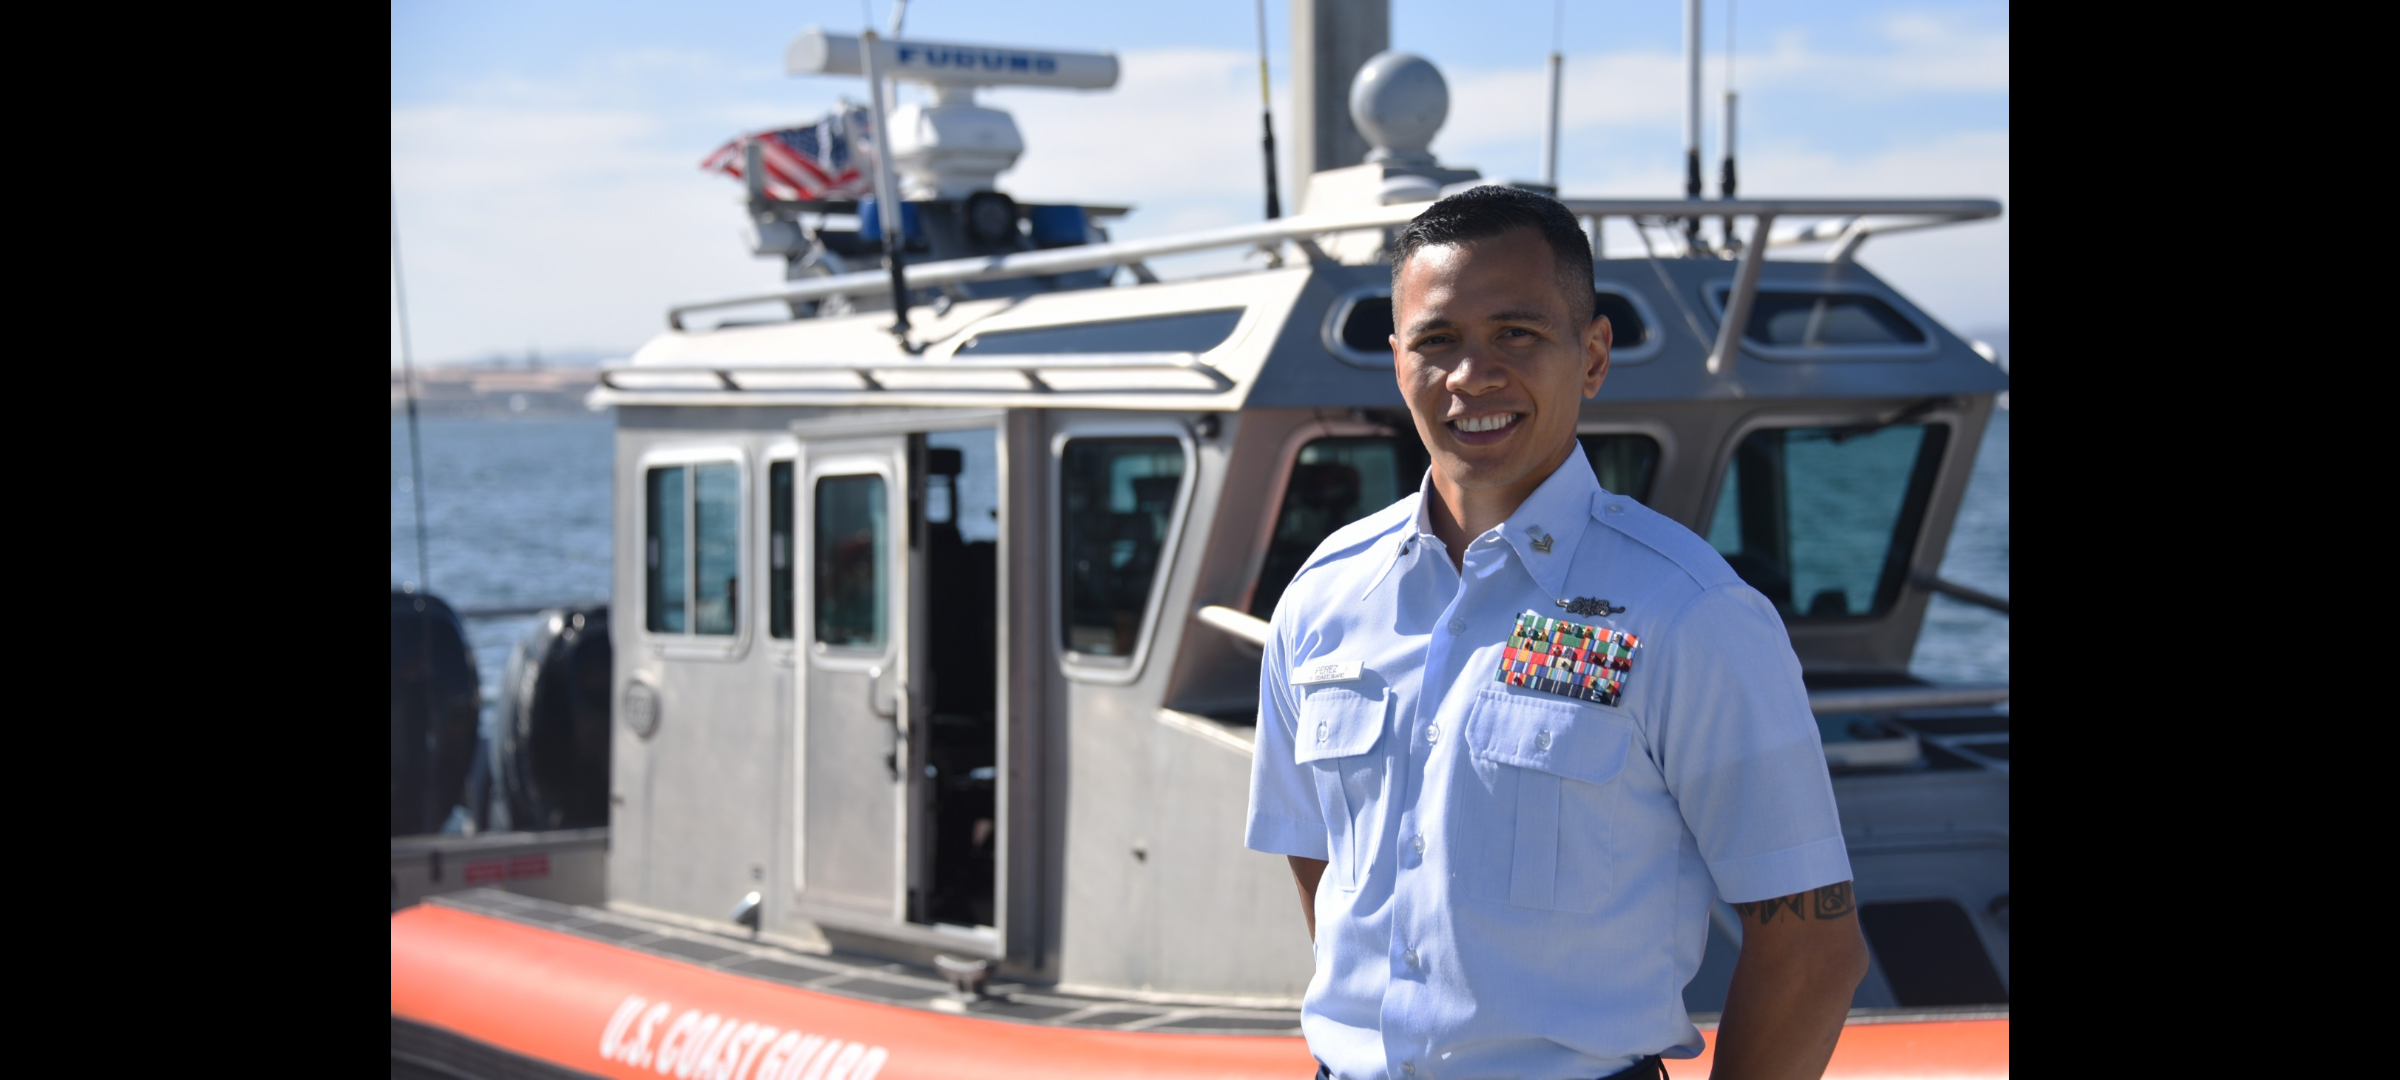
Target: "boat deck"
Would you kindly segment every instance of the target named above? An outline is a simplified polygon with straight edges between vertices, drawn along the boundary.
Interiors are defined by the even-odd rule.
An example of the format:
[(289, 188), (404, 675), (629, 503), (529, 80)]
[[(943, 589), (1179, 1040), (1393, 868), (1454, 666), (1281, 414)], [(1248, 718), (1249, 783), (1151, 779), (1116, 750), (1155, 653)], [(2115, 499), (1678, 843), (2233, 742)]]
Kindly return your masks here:
[(1293, 1036), (1301, 1034), (1299, 1010), (1172, 1005), (1074, 993), (995, 978), (985, 984), (983, 998), (966, 999), (935, 969), (854, 954), (805, 952), (762, 941), (709, 933), (610, 909), (559, 903), (487, 887), (427, 898), (426, 903), (572, 935), (740, 977), (883, 1004), (1034, 1025), (1101, 1030), (1194, 1034)]

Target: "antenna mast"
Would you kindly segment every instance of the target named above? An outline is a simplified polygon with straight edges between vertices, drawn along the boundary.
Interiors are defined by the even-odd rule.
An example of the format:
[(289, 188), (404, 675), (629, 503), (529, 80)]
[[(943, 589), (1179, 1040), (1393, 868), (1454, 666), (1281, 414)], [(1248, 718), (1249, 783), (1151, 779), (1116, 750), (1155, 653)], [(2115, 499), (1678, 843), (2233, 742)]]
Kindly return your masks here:
[(1259, 43), (1259, 64), (1262, 105), (1263, 148), (1265, 169), (1265, 217), (1271, 220), (1281, 217), (1276, 169), (1276, 154), (1271, 112), (1271, 100), (1264, 0), (1257, 0), (1255, 5)]
[(908, 348), (911, 328), (908, 316), (909, 297), (903, 265), (903, 216), (893, 171), (893, 140), (888, 126), (885, 87), (880, 68), (880, 40), (871, 27), (861, 32), (859, 53), (869, 88), (876, 154), (874, 186), (885, 255), (890, 275), (895, 322), (890, 331)]
[[(1700, 200), (1704, 191), (1701, 162), (1702, 94), (1702, 0), (1685, 0), (1685, 52), (1688, 84), (1685, 115), (1686, 175), (1685, 193), (1688, 200)], [(1685, 218), (1687, 246), (1691, 251), (1697, 251), (1700, 219), (1695, 215)]]
[(418, 571), (415, 591), (420, 594), (430, 592), (429, 571), (417, 399), (413, 369), (413, 353), (406, 300), (400, 237), (397, 226), (396, 180), (390, 202), (392, 272), (400, 334), (411, 466), (410, 478), (414, 509), (415, 541)]
[(1563, 0), (1555, 0), (1553, 45), (1548, 58), (1548, 114), (1543, 147), (1543, 182), (1555, 194), (1558, 190), (1557, 162), (1559, 145), (1562, 79)]
[[(1727, 0), (1727, 28), (1725, 90), (1723, 96), (1723, 116), (1721, 132), (1722, 158), (1720, 178), (1720, 196), (1731, 201), (1736, 195), (1736, 115), (1738, 95), (1734, 88), (1735, 49), (1734, 32), (1734, 0)], [(1733, 217), (1723, 218), (1724, 246), (1729, 253), (1740, 246), (1735, 234)]]

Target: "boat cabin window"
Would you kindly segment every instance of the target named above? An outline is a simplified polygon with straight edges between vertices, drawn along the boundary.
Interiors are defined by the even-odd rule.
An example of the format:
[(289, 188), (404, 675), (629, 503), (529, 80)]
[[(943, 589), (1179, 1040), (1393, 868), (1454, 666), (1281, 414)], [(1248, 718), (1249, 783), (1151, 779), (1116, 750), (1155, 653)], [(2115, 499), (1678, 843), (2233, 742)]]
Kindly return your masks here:
[(1577, 436), (1601, 487), (1612, 493), (1626, 496), (1647, 505), (1660, 454), (1658, 443), (1650, 436), (1631, 433), (1584, 433)]
[(1071, 652), (1093, 656), (1128, 657), (1133, 654), (1183, 480), (1185, 457), (1181, 443), (1172, 438), (1083, 438), (1065, 443), (1061, 465), (1062, 543), (1061, 600), (1064, 646)]
[(1887, 613), (1900, 594), (1949, 429), (1942, 425), (1897, 424), (1874, 431), (1822, 427), (1762, 429), (1749, 433), (1738, 446), (1724, 478), (1707, 533), (1709, 541), (1743, 579), (1766, 596), (1787, 620), (1874, 616)]
[[(1390, 338), (1395, 331), (1393, 302), (1388, 292), (1357, 297), (1340, 316), (1339, 341), (1361, 361), (1372, 359), (1387, 362), (1391, 360)], [(1651, 330), (1632, 298), (1605, 288), (1595, 289), (1595, 316), (1605, 316), (1611, 321), (1613, 348), (1619, 351), (1633, 350), (1648, 343)]]
[[(1756, 295), (1743, 337), (1748, 343), (1762, 346), (1804, 349), (1923, 345), (1928, 339), (1924, 330), (1881, 298), (1869, 294), (1781, 292), (1761, 289)], [(1720, 312), (1727, 300), (1728, 290), (1721, 289), (1715, 294)]]
[(991, 331), (977, 334), (959, 347), (958, 357), (1100, 353), (1175, 352), (1205, 353), (1226, 341), (1240, 323), (1244, 309), (1234, 308), (1055, 326)]
[(1392, 504), (1410, 492), (1422, 476), (1426, 454), (1412, 432), (1404, 436), (1367, 435), (1322, 437), (1306, 444), (1296, 456), (1251, 602), (1250, 612), (1260, 618), (1269, 618), (1281, 595), (1315, 549), (1337, 529)]
[(738, 464), (727, 462), (655, 467), (646, 476), (645, 628), (654, 633), (720, 635), (736, 633), (739, 550), (740, 484)]
[(1631, 350), (1646, 344), (1650, 337), (1650, 330), (1635, 304), (1629, 297), (1605, 289), (1595, 290), (1595, 315), (1607, 317), (1611, 321), (1612, 349), (1619, 351)]
[(783, 640), (793, 639), (793, 528), (794, 464), (788, 460), (769, 464), (769, 620), (771, 637)]
[[(1267, 619), (1294, 576), (1323, 541), (1339, 528), (1386, 507), (1413, 492), (1421, 482), (1429, 459), (1413, 430), (1393, 435), (1331, 436), (1310, 441), (1296, 456), (1249, 607), (1250, 614)], [(1659, 456), (1658, 444), (1646, 435), (1627, 433), (1586, 433), (1578, 436), (1603, 488), (1646, 501)]]
[(890, 548), (886, 480), (881, 474), (821, 476), (816, 483), (814, 510), (814, 614), (816, 642), (832, 647), (880, 650), (885, 642), (889, 617), (887, 606)]

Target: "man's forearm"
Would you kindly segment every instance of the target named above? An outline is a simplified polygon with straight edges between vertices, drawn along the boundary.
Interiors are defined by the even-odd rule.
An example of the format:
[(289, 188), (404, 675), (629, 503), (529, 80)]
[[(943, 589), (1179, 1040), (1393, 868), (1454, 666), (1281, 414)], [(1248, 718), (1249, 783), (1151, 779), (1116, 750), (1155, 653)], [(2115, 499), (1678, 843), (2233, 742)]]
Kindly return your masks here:
[(1315, 937), (1314, 914), (1314, 896), (1327, 865), (1327, 861), (1297, 856), (1287, 856), (1299, 891), (1304, 915), (1312, 945)]
[(1868, 953), (1859, 931), (1848, 881), (1805, 893), (1737, 906), (1745, 935), (1714, 1044), (1714, 1080), (1780, 1080), (1821, 1077), (1838, 1040), (1855, 990), (1868, 968)]

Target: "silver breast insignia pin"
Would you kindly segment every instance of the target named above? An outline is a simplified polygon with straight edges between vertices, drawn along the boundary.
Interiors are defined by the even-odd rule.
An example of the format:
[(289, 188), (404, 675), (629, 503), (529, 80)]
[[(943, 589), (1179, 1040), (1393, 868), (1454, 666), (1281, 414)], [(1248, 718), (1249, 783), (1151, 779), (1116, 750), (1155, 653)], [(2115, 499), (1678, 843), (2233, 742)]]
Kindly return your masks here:
[(1607, 600), (1587, 597), (1579, 597), (1572, 600), (1557, 600), (1554, 604), (1571, 614), (1581, 616), (1599, 616), (1604, 617), (1623, 612), (1628, 609), (1621, 606), (1612, 606)]

